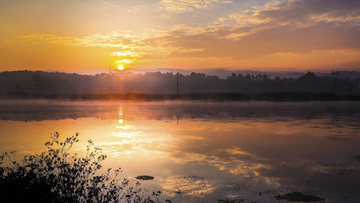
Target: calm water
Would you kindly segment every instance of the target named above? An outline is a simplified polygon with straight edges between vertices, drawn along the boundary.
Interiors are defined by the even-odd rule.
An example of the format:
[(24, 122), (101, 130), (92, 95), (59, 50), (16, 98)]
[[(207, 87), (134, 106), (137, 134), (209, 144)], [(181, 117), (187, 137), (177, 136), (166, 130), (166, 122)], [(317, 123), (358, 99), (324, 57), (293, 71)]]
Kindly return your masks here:
[(61, 103), (42, 101), (43, 102), (0, 102), (0, 153), (17, 149), (19, 159), (25, 154), (36, 154), (46, 150), (44, 143), (48, 141), (51, 133), (59, 132), (62, 139), (80, 132), (80, 143), (72, 148), (72, 153), (85, 153), (87, 140), (92, 139), (95, 144), (103, 148), (103, 153), (108, 155), (108, 159), (103, 163), (104, 169), (121, 167), (123, 171), (122, 176), (133, 180), (136, 175), (153, 175), (155, 180), (143, 181), (141, 185), (152, 190), (160, 190), (164, 192), (163, 198), (169, 198), (174, 202), (216, 202), (220, 199), (245, 199), (245, 202), (287, 202), (275, 200), (273, 196), (295, 191), (311, 194), (324, 198), (326, 202), (360, 202), (360, 102), (329, 102), (283, 103), (260, 102), (246, 103), (128, 103)]

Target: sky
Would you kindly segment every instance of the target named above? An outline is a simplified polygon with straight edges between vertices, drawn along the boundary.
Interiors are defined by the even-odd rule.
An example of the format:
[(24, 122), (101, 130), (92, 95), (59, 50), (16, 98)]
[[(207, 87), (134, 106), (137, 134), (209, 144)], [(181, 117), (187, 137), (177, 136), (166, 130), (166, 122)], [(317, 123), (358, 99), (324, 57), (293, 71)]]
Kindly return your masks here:
[(26, 70), (36, 70), (83, 73), (104, 72), (122, 67), (126, 70), (145, 69), (171, 69), (196, 70), (221, 68), (231, 70), (276, 71), (316, 71), (329, 72), (333, 69), (337, 70), (360, 71), (360, 0), (285, 0), (281, 1), (267, 0), (65, 0), (0, 0), (0, 71)]

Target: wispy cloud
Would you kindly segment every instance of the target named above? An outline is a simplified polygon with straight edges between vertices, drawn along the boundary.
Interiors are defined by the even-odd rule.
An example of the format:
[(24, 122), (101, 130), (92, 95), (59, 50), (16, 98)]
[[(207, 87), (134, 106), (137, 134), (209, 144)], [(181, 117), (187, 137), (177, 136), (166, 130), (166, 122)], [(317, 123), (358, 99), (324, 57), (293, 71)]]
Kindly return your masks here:
[(306, 0), (302, 1), (290, 1), (280, 2), (276, 4), (272, 8), (259, 11), (255, 13), (254, 17), (259, 20), (267, 20), (273, 22), (290, 23), (301, 22), (305, 24), (309, 24), (309, 21), (313, 22), (326, 21), (339, 21), (343, 22), (350, 21), (359, 20), (360, 12), (360, 1), (354, 0), (334, 0), (330, 1), (312, 0)]
[[(81, 37), (64, 36), (60, 36), (48, 34), (39, 34), (35, 33), (27, 36), (22, 36), (25, 40), (36, 41), (47, 41), (51, 43), (67, 46), (94, 47), (99, 47), (112, 50), (114, 49), (118, 49), (118, 51), (107, 51), (102, 53), (107, 55), (114, 56), (118, 61), (122, 62), (126, 61), (132, 63), (132, 66), (136, 65), (140, 59), (147, 58), (157, 58), (165, 56), (172, 51), (168, 51), (175, 48), (167, 47), (147, 44), (145, 40), (161, 36), (163, 32), (159, 30), (148, 30), (148, 32), (141, 32), (137, 33), (130, 31), (114, 31), (109, 33), (103, 34), (98, 34)], [(195, 51), (193, 50), (188, 50), (188, 52)]]
[(293, 1), (279, 2), (261, 7), (254, 7), (245, 11), (232, 14), (226, 17), (220, 19), (221, 23), (217, 23), (200, 29), (191, 27), (181, 27), (168, 33), (168, 35), (164, 37), (148, 39), (150, 44), (156, 44), (171, 47), (179, 47), (182, 49), (202, 49), (195, 55), (177, 51), (172, 53), (172, 57), (228, 57), (240, 59), (249, 59), (270, 54), (281, 53), (305, 54), (320, 50), (326, 51), (343, 49), (356, 50), (360, 49), (359, 31), (360, 25), (360, 1), (350, 0), (335, 0), (327, 2), (319, 0), (306, 1)]
[(106, 9), (117, 8), (121, 7), (121, 5), (108, 2), (104, 2), (102, 5), (103, 8)]
[[(119, 52), (131, 52), (134, 58), (145, 60), (153, 60), (177, 58), (193, 58), (205, 60), (209, 58), (221, 59), (225, 61), (253, 60), (255, 58), (274, 55), (278, 57), (283, 55), (300, 57), (304, 55), (319, 51), (330, 51), (343, 50), (356, 53), (360, 50), (359, 30), (360, 26), (360, 1), (354, 0), (334, 0), (330, 1), (314, 0), (306, 0), (302, 1), (282, 1), (262, 6), (256, 6), (243, 11), (230, 14), (211, 24), (191, 27), (183, 24), (174, 26), (168, 30), (149, 30), (145, 32), (115, 31), (105, 34), (98, 34), (81, 37), (64, 37), (52, 35), (35, 34), (23, 37), (27, 39), (46, 40), (54, 43), (75, 46), (83, 46), (88, 47), (92, 46), (118, 48)], [(170, 12), (180, 12), (195, 9), (205, 9), (220, 3), (231, 3), (230, 1), (214, 0), (164, 0), (160, 3)], [(127, 57), (118, 55), (120, 61)]]
[(141, 41), (148, 37), (146, 33), (139, 34), (135, 34), (130, 31), (121, 32), (117, 31), (114, 31), (107, 34), (96, 34), (88, 36), (80, 37), (63, 36), (59, 36), (48, 34), (39, 34), (35, 33), (31, 35), (27, 36), (23, 36), (22, 38), (29, 39), (37, 39), (51, 41), (49, 42), (60, 44), (74, 46), (79, 46), (90, 47), (94, 46), (103, 47), (114, 47), (129, 48), (130, 45), (135, 45)]
[(232, 1), (228, 0), (162, 0), (160, 3), (161, 6), (165, 6), (163, 7), (169, 12), (179, 13), (182, 12), (191, 11), (201, 9), (206, 9), (214, 6), (217, 4), (232, 3)]

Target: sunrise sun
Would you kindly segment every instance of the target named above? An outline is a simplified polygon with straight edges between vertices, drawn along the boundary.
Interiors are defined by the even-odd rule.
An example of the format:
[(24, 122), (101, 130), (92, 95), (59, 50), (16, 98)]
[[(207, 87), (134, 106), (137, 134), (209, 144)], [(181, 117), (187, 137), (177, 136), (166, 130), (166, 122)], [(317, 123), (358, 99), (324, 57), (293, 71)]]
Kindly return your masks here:
[(118, 70), (123, 70), (124, 69), (123, 65), (120, 64), (118, 67)]

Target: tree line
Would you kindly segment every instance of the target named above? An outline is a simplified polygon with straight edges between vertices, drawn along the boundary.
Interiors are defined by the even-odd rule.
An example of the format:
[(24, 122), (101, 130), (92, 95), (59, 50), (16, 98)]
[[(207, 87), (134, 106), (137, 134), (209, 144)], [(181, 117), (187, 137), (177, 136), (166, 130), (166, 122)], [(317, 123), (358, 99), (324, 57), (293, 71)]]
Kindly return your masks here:
[(273, 78), (266, 74), (246, 75), (233, 73), (224, 79), (214, 75), (208, 75), (193, 72), (189, 75), (155, 72), (148, 72), (144, 74), (137, 74), (130, 72), (103, 73), (92, 75), (86, 75), (55, 72), (33, 71), (22, 70), (24, 71), (6, 71), (0, 73), (0, 92), (4, 93), (9, 92), (21, 92), (53, 94), (55, 93), (64, 94), (105, 93), (116, 93), (123, 94), (128, 93), (151, 94), (172, 94), (227, 93), (242, 93), (246, 94), (259, 93), (286, 92), (329, 92), (337, 94), (359, 94), (360, 84), (360, 78), (350, 79), (347, 77), (341, 77), (340, 71), (334, 71), (327, 76), (319, 77), (310, 71), (298, 78), (281, 78), (277, 76)]

